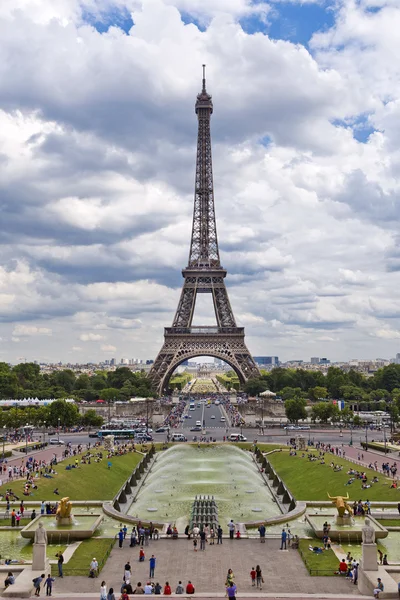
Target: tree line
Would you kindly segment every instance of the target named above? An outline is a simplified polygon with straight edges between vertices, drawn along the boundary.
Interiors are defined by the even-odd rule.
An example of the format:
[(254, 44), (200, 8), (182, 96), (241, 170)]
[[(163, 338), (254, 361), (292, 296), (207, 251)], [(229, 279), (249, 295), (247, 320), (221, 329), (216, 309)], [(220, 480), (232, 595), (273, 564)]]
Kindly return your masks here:
[[(340, 420), (347, 422), (351, 420), (354, 424), (358, 424), (358, 419), (350, 409), (349, 404), (359, 411), (381, 410), (389, 412), (394, 422), (398, 420), (400, 408), (400, 365), (392, 364), (379, 369), (374, 375), (369, 377), (352, 369), (346, 372), (337, 367), (330, 367), (326, 375), (318, 371), (311, 371), (303, 369), (285, 369), (278, 367), (269, 372), (262, 372), (260, 377), (249, 380), (244, 386), (244, 390), (251, 395), (257, 395), (266, 389), (273, 391), (285, 401), (286, 414), (291, 421), (306, 418), (306, 409), (307, 401), (312, 402), (311, 417), (315, 420), (326, 422), (330, 420)], [(339, 411), (337, 405), (327, 401), (333, 399), (347, 401), (344, 411)]]
[(150, 381), (144, 372), (132, 372), (128, 367), (121, 367), (112, 372), (97, 371), (92, 377), (85, 373), (77, 374), (69, 369), (65, 369), (48, 373), (41, 373), (39, 365), (32, 363), (22, 363), (12, 366), (4, 362), (0, 362), (0, 399), (20, 399), (29, 397), (41, 399), (56, 398), (72, 398), (76, 400), (94, 401), (101, 398), (107, 401), (118, 400), (127, 400), (134, 396), (149, 397), (153, 395)]

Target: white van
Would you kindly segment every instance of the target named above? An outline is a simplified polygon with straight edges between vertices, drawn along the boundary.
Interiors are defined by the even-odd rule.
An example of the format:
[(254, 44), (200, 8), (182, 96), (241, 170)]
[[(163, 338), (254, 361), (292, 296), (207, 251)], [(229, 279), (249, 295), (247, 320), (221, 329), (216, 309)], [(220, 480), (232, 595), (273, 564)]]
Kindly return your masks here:
[(171, 440), (173, 442), (186, 442), (187, 440), (187, 438), (182, 434), (178, 434), (176, 433), (172, 435)]
[(247, 441), (247, 438), (241, 434), (239, 433), (233, 433), (228, 437), (229, 441), (238, 442), (243, 442)]
[(197, 420), (196, 422), (196, 426), (201, 426), (202, 425), (200, 420)]

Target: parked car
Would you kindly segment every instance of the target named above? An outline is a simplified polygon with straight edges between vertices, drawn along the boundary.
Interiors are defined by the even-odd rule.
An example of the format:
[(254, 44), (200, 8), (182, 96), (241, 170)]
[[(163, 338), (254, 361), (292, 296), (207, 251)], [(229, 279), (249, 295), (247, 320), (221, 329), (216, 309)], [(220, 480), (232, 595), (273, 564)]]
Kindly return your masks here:
[(57, 438), (50, 438), (49, 443), (51, 445), (63, 445), (66, 443), (62, 440)]
[(186, 442), (187, 440), (187, 438), (182, 434), (173, 434), (171, 438), (171, 441), (174, 442)]
[(229, 436), (229, 441), (243, 442), (247, 441), (247, 438), (241, 434), (239, 433), (234, 433)]
[(165, 426), (164, 426), (157, 428), (155, 431), (155, 433), (164, 433), (169, 431), (169, 427)]
[(138, 433), (137, 435), (136, 433), (134, 438), (136, 442), (141, 442), (152, 441), (153, 439), (151, 435), (150, 434), (142, 433)]

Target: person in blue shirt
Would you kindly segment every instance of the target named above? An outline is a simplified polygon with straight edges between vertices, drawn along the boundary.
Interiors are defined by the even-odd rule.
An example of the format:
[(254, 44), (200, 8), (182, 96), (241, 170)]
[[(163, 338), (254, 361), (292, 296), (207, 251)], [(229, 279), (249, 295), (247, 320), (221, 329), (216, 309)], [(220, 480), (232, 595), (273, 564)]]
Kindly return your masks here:
[(122, 548), (123, 545), (124, 535), (123, 529), (121, 528), (118, 534), (119, 544), (119, 548)]
[(156, 559), (154, 555), (153, 554), (149, 560), (150, 573), (149, 576), (150, 578), (154, 578), (154, 574), (156, 563)]
[(287, 547), (287, 534), (285, 529), (283, 529), (281, 535), (281, 545), (280, 549), (282, 550), (285, 549), (286, 551)]
[(265, 537), (266, 529), (264, 524), (261, 524), (258, 529), (260, 536), (260, 541), (261, 543), (265, 543)]

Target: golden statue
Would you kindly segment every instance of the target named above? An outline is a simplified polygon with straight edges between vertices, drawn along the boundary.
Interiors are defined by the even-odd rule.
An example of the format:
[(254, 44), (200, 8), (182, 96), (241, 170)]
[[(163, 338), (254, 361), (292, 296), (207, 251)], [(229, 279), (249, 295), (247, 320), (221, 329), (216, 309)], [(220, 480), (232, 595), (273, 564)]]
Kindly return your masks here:
[(349, 499), (349, 495), (347, 493), (347, 497), (340, 496), (332, 497), (331, 497), (328, 492), (328, 496), (336, 507), (338, 512), (339, 517), (344, 517), (346, 510), (350, 517), (353, 513), (352, 509), (348, 503), (345, 501)]
[(56, 518), (58, 519), (69, 518), (71, 517), (72, 503), (70, 501), (69, 497), (65, 497), (61, 499), (56, 512)]

